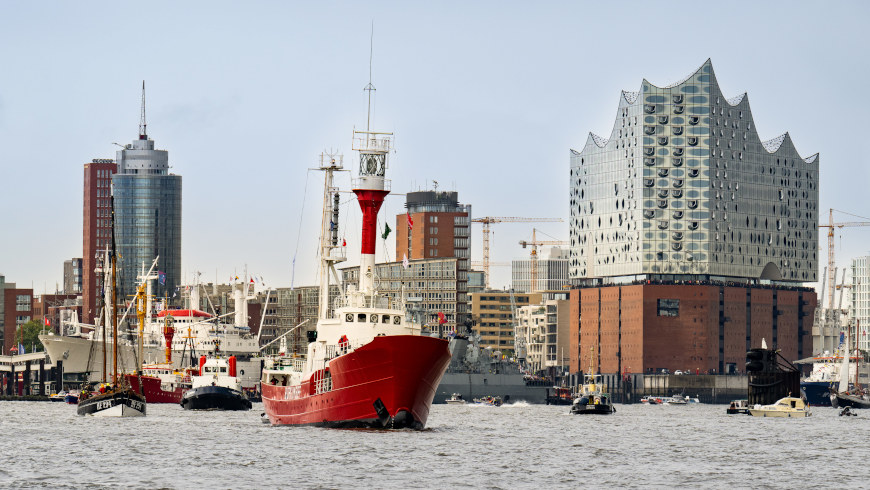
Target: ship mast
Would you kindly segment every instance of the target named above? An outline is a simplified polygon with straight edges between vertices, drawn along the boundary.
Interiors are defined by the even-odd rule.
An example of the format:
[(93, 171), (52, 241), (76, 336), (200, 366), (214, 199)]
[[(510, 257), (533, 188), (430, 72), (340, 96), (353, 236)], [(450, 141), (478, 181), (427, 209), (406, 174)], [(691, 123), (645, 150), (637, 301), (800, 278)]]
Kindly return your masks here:
[(346, 260), (344, 247), (338, 244), (339, 190), (334, 185), (334, 171), (343, 171), (343, 155), (321, 153), (319, 170), (325, 172), (322, 222), (321, 226), (320, 247), (321, 261), (319, 271), (319, 310), (318, 319), (323, 320), (328, 317), (329, 305), (329, 291), (330, 279), (328, 275), (332, 274), (337, 284), (340, 280), (335, 265)]

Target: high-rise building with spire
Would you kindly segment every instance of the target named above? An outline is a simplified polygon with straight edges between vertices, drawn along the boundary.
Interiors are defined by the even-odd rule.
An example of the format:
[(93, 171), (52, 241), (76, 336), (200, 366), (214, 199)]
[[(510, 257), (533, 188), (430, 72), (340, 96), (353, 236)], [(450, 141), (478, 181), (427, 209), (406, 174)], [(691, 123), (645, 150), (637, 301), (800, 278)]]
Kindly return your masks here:
[(145, 88), (143, 83), (141, 116), (138, 138), (116, 153), (117, 173), (112, 176), (115, 217), (115, 236), (120, 268), (118, 287), (119, 297), (124, 298), (134, 294), (138, 276), (143, 266), (147, 271), (155, 257), (159, 257), (158, 268), (160, 279), (153, 290), (154, 294), (171, 298), (181, 280), (182, 177), (169, 172), (168, 151), (155, 149), (155, 142), (148, 137), (145, 113)]

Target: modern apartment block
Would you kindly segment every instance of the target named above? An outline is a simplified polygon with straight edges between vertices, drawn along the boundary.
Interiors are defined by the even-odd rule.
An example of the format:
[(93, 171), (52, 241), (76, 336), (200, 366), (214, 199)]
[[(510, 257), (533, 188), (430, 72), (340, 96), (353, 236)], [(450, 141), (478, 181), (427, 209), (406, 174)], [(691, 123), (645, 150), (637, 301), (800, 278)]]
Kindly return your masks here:
[[(81, 263), (82, 322), (93, 323), (94, 317), (98, 315), (97, 300), (103, 289), (103, 274), (96, 272), (97, 264), (101, 262), (107, 248), (111, 247), (111, 180), (117, 169), (116, 163), (110, 159), (95, 159), (84, 165), (83, 228), (83, 255)], [(66, 286), (66, 264), (65, 266), (65, 288)]]
[(850, 334), (853, 342), (857, 339), (858, 348), (866, 351), (870, 350), (870, 304), (870, 256), (853, 258), (851, 266), (851, 286), (850, 290), (851, 304), (849, 317), (854, 322), (850, 327)]
[(508, 291), (485, 291), (470, 295), (471, 301), (471, 312), (474, 323), (473, 329), (480, 337), (482, 346), (500, 350), (511, 357), (515, 356), (515, 325), (513, 309), (541, 303), (542, 295), (538, 293), (512, 293)]
[[(457, 325), (463, 325), (468, 315), (467, 271), (460, 269), (462, 263), (467, 264), (467, 260), (453, 257), (411, 260), (406, 269), (401, 261), (377, 264), (375, 268), (376, 284), (379, 293), (396, 302), (404, 296), (408, 312), (418, 316), (418, 320), (441, 332), (456, 331)], [(344, 286), (359, 287), (359, 266), (341, 269)]]
[(182, 197), (182, 177), (171, 173), (167, 151), (155, 149), (155, 142), (149, 138), (146, 131), (143, 88), (143, 106), (138, 138), (116, 153), (117, 173), (112, 177), (115, 212), (115, 230), (120, 269), (118, 288), (119, 298), (134, 295), (138, 277), (143, 267), (147, 271), (155, 258), (159, 256), (157, 269), (164, 274), (162, 280), (155, 281), (152, 291), (156, 297), (170, 296), (181, 283)]
[(409, 260), (429, 258), (455, 257), (466, 262), (463, 270), (468, 271), (467, 263), (470, 247), (470, 226), (471, 206), (458, 203), (458, 192), (420, 191), (408, 193), (406, 197), (407, 212), (396, 216), (396, 260), (401, 261), (406, 255)]
[[(512, 286), (514, 291), (525, 292), (543, 292), (558, 291), (567, 293), (570, 286), (570, 279), (568, 273), (569, 254), (568, 249), (553, 247), (543, 254), (536, 260), (537, 278), (537, 284), (532, 289), (531, 280), (532, 259), (514, 259), (511, 264), (512, 270)], [(545, 293), (545, 297), (550, 297), (555, 293)]]
[(758, 134), (746, 93), (728, 99), (721, 91), (709, 59), (699, 69), (679, 82), (660, 88), (644, 79), (638, 92), (621, 92), (614, 128), (607, 139), (590, 133), (582, 150), (570, 153), (570, 278), (578, 289), (571, 299), (579, 302), (573, 328), (579, 328), (576, 345), (572, 349), (572, 371), (579, 371), (594, 348), (599, 368), (608, 373), (643, 372), (660, 368), (722, 373), (743, 369), (740, 360), (748, 347), (759, 347), (762, 338), (794, 359), (810, 355), (809, 335), (816, 295), (802, 284), (817, 281), (819, 154), (801, 158), (788, 133), (764, 142)]
[(570, 302), (566, 300), (546, 300), (541, 304), (533, 304), (517, 308), (517, 322), (519, 330), (518, 334), (524, 338), (525, 360), (527, 368), (532, 372), (539, 372), (547, 370), (560, 371), (569, 366), (570, 360)]
[(82, 286), (83, 258), (74, 258), (69, 260), (64, 261), (63, 276), (63, 292), (66, 294), (82, 294)]

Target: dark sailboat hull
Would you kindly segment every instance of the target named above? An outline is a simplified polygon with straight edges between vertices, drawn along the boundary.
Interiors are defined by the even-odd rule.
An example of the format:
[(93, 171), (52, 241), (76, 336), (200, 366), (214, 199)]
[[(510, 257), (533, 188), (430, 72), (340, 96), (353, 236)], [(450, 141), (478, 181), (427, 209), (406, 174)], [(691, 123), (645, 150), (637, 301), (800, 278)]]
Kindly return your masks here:
[(853, 395), (838, 393), (832, 393), (830, 397), (831, 403), (834, 408), (842, 408), (847, 407), (859, 409), (870, 409), (870, 400), (869, 400)]
[(146, 402), (144, 397), (132, 391), (123, 391), (125, 392), (96, 394), (84, 399), (80, 399), (77, 408), (77, 415), (90, 415), (102, 417), (119, 417), (142, 416), (146, 416)]

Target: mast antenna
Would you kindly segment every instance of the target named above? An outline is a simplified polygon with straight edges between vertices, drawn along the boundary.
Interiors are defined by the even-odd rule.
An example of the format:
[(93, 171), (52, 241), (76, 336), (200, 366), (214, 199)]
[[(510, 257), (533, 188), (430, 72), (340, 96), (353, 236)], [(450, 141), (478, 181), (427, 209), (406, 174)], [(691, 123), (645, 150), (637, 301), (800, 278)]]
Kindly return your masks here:
[[(370, 64), (369, 83), (365, 86), (364, 90), (368, 91), (368, 106), (367, 121), (367, 125), (366, 132), (370, 131), (371, 102), (371, 95), (372, 91), (376, 90), (372, 83), (372, 70), (373, 48), (373, 19), (372, 24), (370, 42)], [(144, 116), (144, 93), (143, 95), (143, 118)]]
[(147, 140), (147, 131), (145, 103), (145, 82), (143, 79), (142, 86), (141, 111), (140, 125), (139, 130), (139, 140)]

